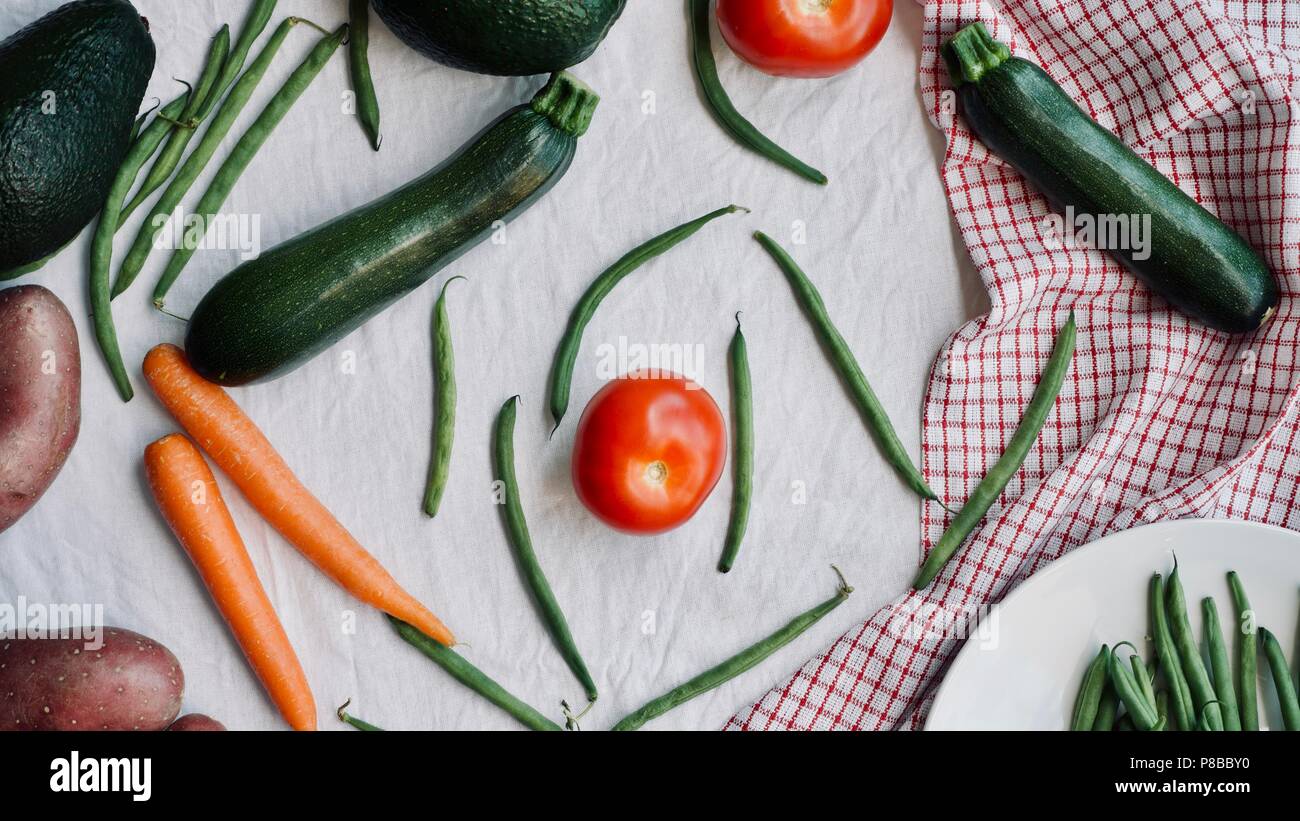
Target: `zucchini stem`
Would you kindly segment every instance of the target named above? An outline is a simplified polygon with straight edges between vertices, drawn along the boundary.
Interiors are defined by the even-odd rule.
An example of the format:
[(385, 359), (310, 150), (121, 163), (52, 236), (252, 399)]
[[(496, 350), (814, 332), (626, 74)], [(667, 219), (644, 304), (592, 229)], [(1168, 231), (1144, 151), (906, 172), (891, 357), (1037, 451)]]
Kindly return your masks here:
[(950, 76), (955, 87), (968, 83), (977, 83), (984, 74), (996, 68), (1011, 57), (1008, 47), (994, 39), (982, 22), (974, 22), (958, 31), (943, 47), (943, 54)]

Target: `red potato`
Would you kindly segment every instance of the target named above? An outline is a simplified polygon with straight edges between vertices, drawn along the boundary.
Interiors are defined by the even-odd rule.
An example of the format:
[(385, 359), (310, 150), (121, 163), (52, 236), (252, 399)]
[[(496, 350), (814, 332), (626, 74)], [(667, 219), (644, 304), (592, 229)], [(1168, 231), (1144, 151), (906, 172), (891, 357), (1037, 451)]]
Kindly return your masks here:
[(34, 506), (56, 477), (78, 437), (80, 425), (80, 357), (76, 330), (66, 306), (52, 293), (41, 286), (27, 285), (0, 291), (0, 533), (8, 528)]
[(222, 723), (208, 716), (201, 714), (188, 714), (178, 719), (167, 728), (168, 731), (226, 731), (227, 729)]
[(101, 645), (85, 638), (27, 639), (0, 639), (0, 730), (164, 730), (179, 715), (185, 678), (178, 660), (165, 646), (147, 637), (123, 628), (104, 627), (99, 637)]

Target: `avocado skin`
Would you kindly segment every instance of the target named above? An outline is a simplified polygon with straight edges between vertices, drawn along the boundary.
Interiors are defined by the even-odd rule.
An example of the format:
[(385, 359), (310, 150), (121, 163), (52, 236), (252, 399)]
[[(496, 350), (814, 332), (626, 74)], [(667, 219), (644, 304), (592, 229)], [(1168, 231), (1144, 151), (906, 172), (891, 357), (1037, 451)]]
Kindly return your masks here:
[[(0, 191), (0, 276), (49, 257), (74, 238), (98, 214), (130, 142), (130, 134), (155, 64), (155, 46), (143, 20), (128, 0), (79, 0), (60, 7), (0, 43)], [(54, 92), (54, 113), (43, 113), (46, 91)]]
[(581, 62), (592, 54), (625, 9), (626, 0), (372, 0), (372, 7), (397, 37), (415, 50), (444, 65), (485, 75), (522, 76), (555, 72)]

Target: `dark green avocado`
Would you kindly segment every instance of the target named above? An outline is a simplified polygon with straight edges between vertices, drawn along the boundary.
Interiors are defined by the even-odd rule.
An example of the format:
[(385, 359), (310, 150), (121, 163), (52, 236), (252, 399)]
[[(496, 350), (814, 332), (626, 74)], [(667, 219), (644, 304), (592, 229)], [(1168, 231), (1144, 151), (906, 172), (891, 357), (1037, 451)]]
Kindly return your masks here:
[(375, 11), (399, 39), (434, 61), (459, 69), (490, 75), (521, 76), (556, 72), (581, 62), (591, 55), (623, 11), (627, 0), (370, 0)]
[(155, 48), (146, 23), (127, 0), (77, 0), (61, 7), (0, 42), (0, 280), (28, 272), (70, 242), (99, 212), (130, 141), (130, 134), (155, 63)]

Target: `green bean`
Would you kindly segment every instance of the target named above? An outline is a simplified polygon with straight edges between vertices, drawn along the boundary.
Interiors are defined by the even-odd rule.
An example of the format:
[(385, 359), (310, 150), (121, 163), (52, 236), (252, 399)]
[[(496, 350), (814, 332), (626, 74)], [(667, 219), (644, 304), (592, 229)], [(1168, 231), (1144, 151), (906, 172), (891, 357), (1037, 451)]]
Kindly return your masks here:
[(550, 411), (557, 430), (566, 412), (569, 402), (573, 371), (585, 329), (601, 303), (622, 280), (650, 260), (662, 254), (692, 236), (707, 224), (720, 217), (738, 212), (748, 213), (748, 209), (734, 205), (729, 205), (672, 229), (649, 240), (630, 251), (599, 275), (586, 290), (570, 315), (566, 329), (555, 355), (550, 375)]
[(1149, 588), (1149, 605), (1152, 636), (1159, 667), (1163, 672), (1171, 692), (1170, 700), (1178, 730), (1189, 731), (1195, 729), (1196, 713), (1169, 626), (1165, 604), (1163, 577), (1157, 573), (1152, 576)]
[(1137, 682), (1143, 695), (1149, 704), (1155, 706), (1155, 697), (1154, 684), (1149, 672), (1139, 656), (1136, 653), (1129, 658), (1135, 682)]
[(374, 151), (378, 151), (382, 142), (380, 131), (380, 111), (368, 57), (370, 0), (349, 0), (351, 30), (349, 50), (351, 76), (358, 118), (368, 137)]
[(360, 731), (383, 731), (383, 728), (377, 726), (355, 717), (347, 713), (346, 708), (351, 704), (351, 698), (343, 703), (338, 709), (336, 714), (340, 721), (349, 725)]
[(749, 121), (739, 113), (721, 84), (712, 50), (710, 0), (690, 0), (693, 66), (711, 112), (718, 123), (742, 145), (815, 183), (825, 185), (828, 178), (821, 172), (798, 159), (763, 134)]
[(124, 402), (133, 399), (133, 389), (123, 361), (111, 312), (109, 279), (114, 231), (122, 204), (141, 167), (161, 142), (170, 128), (167, 118), (179, 113), (187, 98), (183, 96), (168, 104), (144, 130), (128, 151), (118, 170), (103, 207), (91, 245), (89, 289), (96, 340), (109, 367), (116, 387)]
[(1109, 660), (1111, 653), (1110, 648), (1103, 644), (1100, 650), (1086, 669), (1074, 704), (1070, 729), (1074, 731), (1085, 731), (1093, 729), (1097, 720), (1100, 705), (1107, 682)]
[(1076, 333), (1075, 317), (1072, 311), (1068, 320), (1057, 336), (1050, 356), (1021, 421), (1002, 455), (980, 482), (926, 558), (913, 584), (914, 589), (920, 590), (931, 583), (979, 523), (1021, 466), (1035, 443), (1068, 374), (1075, 345)]
[(1255, 624), (1255, 615), (1240, 579), (1235, 570), (1226, 574), (1232, 596), (1238, 626), (1237, 649), (1237, 683), (1241, 729), (1248, 731), (1259, 730), (1257, 695), (1257, 630)]
[(112, 291), (114, 297), (128, 289), (141, 270), (156, 240), (161, 236), (175, 209), (201, 173), (240, 114), (290, 31), (301, 19), (289, 17), (281, 23), (256, 59), (235, 85), (200, 141), (182, 165), (140, 229), (120, 269)]
[[(1118, 648), (1128, 643), (1123, 641), (1110, 655), (1108, 662), (1109, 677), (1121, 701), (1124, 705), (1136, 728), (1141, 731), (1148, 731), (1155, 728), (1159, 720), (1154, 702), (1154, 696), (1149, 701), (1146, 692), (1147, 688), (1143, 686), (1135, 676), (1135, 671), (1124, 664), (1119, 655)], [(1145, 679), (1145, 671), (1140, 669), (1140, 659), (1138, 670)]]
[(1215, 701), (1210, 701), (1203, 706), (1196, 721), (1195, 730), (1202, 732), (1211, 732), (1222, 728), (1217, 728), (1212, 724), (1210, 712), (1212, 708), (1217, 708), (1219, 702)]
[(739, 314), (737, 314), (735, 331), (729, 352), (731, 363), (733, 431), (734, 436), (733, 459), (734, 484), (731, 511), (723, 552), (718, 568), (721, 573), (728, 573), (735, 562), (746, 530), (752, 494), (753, 472), (753, 415), (751, 381), (746, 342), (741, 329)]
[(391, 616), (385, 616), (403, 639), (445, 670), (455, 679), (509, 714), (526, 727), (540, 731), (562, 731), (561, 727), (530, 706), (511, 694), (454, 650), (446, 647), (425, 635), (417, 629)]
[(504, 494), (503, 517), (517, 561), (540, 610), (549, 631), (567, 665), (583, 687), (589, 702), (595, 702), (598, 695), (596, 687), (578, 650), (565, 617), (543, 572), (533, 547), (521, 504), (519, 490), (515, 473), (513, 438), (518, 400), (517, 396), (506, 401), (497, 417), (493, 451), (495, 480), (501, 483)]
[(199, 121), (205, 120), (233, 83), (243, 69), (248, 55), (253, 45), (265, 29), (277, 5), (278, 0), (255, 0), (249, 11), (237, 40), (222, 68), (220, 77), (216, 84), (214, 93), (208, 95), (197, 115)]
[(1280, 707), (1285, 729), (1289, 731), (1300, 730), (1300, 703), (1290, 669), (1280, 644), (1271, 631), (1261, 627), (1259, 631), (1260, 644), (1271, 671)]
[(196, 115), (206, 99), (213, 93), (218, 74), (225, 62), (230, 48), (229, 26), (224, 24), (212, 41), (206, 63), (197, 85), (193, 88), (186, 106), (170, 133), (167, 143), (149, 171), (136, 194), (123, 209), (117, 224), (119, 230), (130, 216), (148, 197), (168, 180), (181, 159), (200, 122)]
[(1215, 731), (1222, 731), (1224, 727), (1222, 709), (1217, 703), (1217, 698), (1195, 641), (1188, 615), (1176, 557), (1175, 564), (1166, 589), (1166, 608), (1171, 632), (1189, 688), (1190, 694), (1197, 709)]
[(1206, 641), (1216, 697), (1219, 702), (1225, 731), (1240, 731), (1242, 727), (1236, 692), (1233, 682), (1232, 669), (1224, 642), (1216, 604), (1212, 597), (1205, 597), (1202, 601), (1203, 621)]
[(834, 596), (798, 616), (773, 634), (655, 699), (620, 720), (611, 730), (618, 731), (637, 730), (649, 721), (664, 714), (697, 696), (713, 689), (753, 668), (800, 635), (845, 601), (853, 591), (837, 568), (833, 568), (838, 578), (838, 587)]
[(1169, 729), (1169, 695), (1167, 691), (1162, 689), (1156, 693), (1156, 704), (1158, 719), (1156, 729), (1163, 731)]
[(423, 503), (424, 514), (432, 518), (437, 514), (448, 478), (454, 434), (457, 393), (453, 346), (446, 305), (446, 291), (451, 282), (465, 277), (456, 276), (446, 281), (436, 303), (433, 317), (434, 372), (436, 399), (434, 414), (432, 455)]
[(904, 482), (925, 499), (938, 500), (937, 494), (929, 487), (920, 471), (910, 459), (884, 409), (865, 377), (849, 346), (830, 319), (820, 293), (791, 256), (777, 243), (762, 232), (755, 232), (754, 237), (773, 259), (786, 277), (802, 309), (808, 318), (837, 371), (849, 390), (873, 438), (889, 463)]
[[(313, 81), (340, 45), (348, 30), (346, 23), (317, 44), (294, 71), (237, 143), (214, 177), (194, 210), (192, 217), (199, 219), (204, 232), (225, 203), (232, 189), (276, 127)], [(197, 244), (186, 241), (175, 248), (154, 291), (153, 302), (157, 308), (162, 309), (168, 292), (197, 250)]]
[(1095, 718), (1090, 729), (1094, 731), (1109, 731), (1114, 730), (1118, 714), (1119, 699), (1105, 672), (1103, 672), (1105, 682), (1098, 705)]

